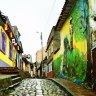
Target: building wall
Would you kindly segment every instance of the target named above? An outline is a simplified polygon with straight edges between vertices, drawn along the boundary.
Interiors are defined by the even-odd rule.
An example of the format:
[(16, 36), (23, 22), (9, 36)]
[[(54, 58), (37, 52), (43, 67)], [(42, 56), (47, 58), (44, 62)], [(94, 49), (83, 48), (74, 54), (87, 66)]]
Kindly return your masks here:
[(87, 60), (87, 46), (86, 31), (85, 32), (86, 28), (86, 20), (85, 22), (86, 17), (84, 12), (86, 12), (85, 9), (83, 0), (78, 0), (75, 6), (74, 7), (74, 8), (70, 14), (70, 15), (67, 19), (62, 28), (60, 31), (61, 39), (61, 44), (60, 49), (54, 56), (54, 73), (55, 77), (58, 77), (67, 78), (74, 81), (75, 80), (79, 80), (84, 81), (86, 76)]
[(23, 71), (25, 71), (25, 62), (23, 60)]
[(29, 62), (28, 64), (25, 64), (25, 72), (27, 72), (31, 74), (30, 66)]
[(28, 71), (29, 72), (28, 64), (25, 64), (25, 71)]
[(52, 64), (53, 60), (53, 39), (50, 43), (50, 44), (47, 50), (47, 72), (46, 70), (47, 74), (47, 77), (52, 78), (54, 77), (53, 72), (53, 62)]
[(52, 78), (54, 77), (52, 64), (53, 64), (52, 60), (50, 63), (48, 63), (47, 69), (48, 67), (47, 71), (48, 69), (47, 73), (47, 77)]
[(23, 65), (22, 68), (23, 66), (23, 71), (26, 72), (30, 73), (31, 75), (30, 63), (26, 62), (23, 60), (22, 65)]
[(96, 9), (95, 11), (96, 7), (96, 0), (90, 0), (92, 1), (89, 0), (89, 4), (90, 16), (89, 14), (90, 18), (89, 17), (90, 21), (90, 27), (91, 41), (91, 47), (92, 49), (96, 48), (96, 19), (95, 21), (96, 15)]
[(13, 61), (16, 65), (16, 56), (17, 52), (15, 48), (16, 47), (13, 47), (13, 51), (12, 58)]
[[(42, 74), (43, 69), (40, 68), (40, 66), (42, 59), (42, 49), (41, 49), (37, 51), (36, 54), (36, 64), (37, 70), (38, 70), (36, 74), (40, 77)], [(44, 51), (46, 51), (46, 47), (43, 47), (43, 60), (44, 60), (46, 56), (46, 52)], [(43, 63), (44, 63), (44, 62), (43, 61)]]
[[(5, 31), (3, 29), (1, 25), (0, 28), (0, 32), (1, 34), (1, 28), (6, 35), (6, 50), (5, 55), (1, 50), (0, 53), (0, 60), (2, 63), (3, 61), (4, 66), (3, 65), (1, 66), (0, 66), (1, 68), (3, 66), (4, 67), (9, 67), (7, 66), (14, 67), (15, 67), (15, 63), (16, 64), (13, 59), (11, 61), (9, 58), (9, 42), (11, 42)], [(16, 50), (15, 48), (13, 53), (16, 54)], [(16, 57), (15, 54), (14, 56)], [(2, 35), (0, 35), (0, 36), (1, 36)], [(1, 42), (0, 41), (0, 43), (1, 43)], [(12, 55), (13, 55), (13, 54), (12, 53)]]
[[(42, 49), (41, 49), (37, 51), (36, 54), (36, 61), (39, 63), (41, 63), (42, 59)], [(45, 50), (46, 52), (46, 47), (43, 47), (43, 59), (44, 59), (46, 55)]]
[(46, 70), (47, 74), (47, 77), (53, 78), (54, 76), (54, 74), (53, 69), (54, 71), (53, 64), (53, 56), (60, 48), (60, 33), (61, 32), (55, 31), (55, 26), (53, 26), (48, 39), (47, 44), (47, 50), (46, 48), (47, 54), (47, 72)]
[(22, 58), (22, 53), (18, 53), (17, 51), (17, 67), (22, 70), (23, 68), (22, 61), (23, 63)]
[[(88, 72), (90, 72), (91, 73), (91, 76), (93, 76), (93, 78), (92, 77), (90, 77), (90, 79), (87, 80), (90, 80), (91, 78), (92, 82), (91, 85), (92, 85), (92, 87), (94, 89), (94, 91), (96, 91), (96, 82), (95, 81), (96, 81), (96, 0), (88, 0), (89, 1), (89, 12), (90, 14), (89, 14), (89, 20), (90, 20), (90, 39), (89, 39), (90, 40), (91, 46), (90, 46), (90, 50), (92, 51), (90, 53), (91, 53), (90, 58), (92, 59), (90, 60), (92, 65), (91, 65), (92, 67), (91, 68), (89, 67), (91, 70), (89, 71), (88, 69)], [(91, 72), (90, 71), (91, 71)]]
[[(39, 68), (42, 60), (42, 49), (41, 49), (37, 51), (36, 54), (36, 60), (37, 70)], [(46, 47), (43, 47), (43, 61), (46, 55), (46, 51), (45, 53), (46, 50)], [(38, 75), (40, 75), (39, 73)]]

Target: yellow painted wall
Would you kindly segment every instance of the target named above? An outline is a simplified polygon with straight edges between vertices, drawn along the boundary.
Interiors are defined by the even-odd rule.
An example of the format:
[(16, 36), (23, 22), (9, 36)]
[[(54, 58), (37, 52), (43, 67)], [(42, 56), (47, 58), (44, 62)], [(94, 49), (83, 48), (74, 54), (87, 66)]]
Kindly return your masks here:
[(30, 64), (28, 64), (29, 74), (30, 72)]
[(12, 58), (13, 62), (16, 63), (16, 55), (17, 51), (16, 51), (15, 47), (13, 47), (13, 51)]
[[(0, 28), (1, 31), (1, 28), (6, 35), (6, 53), (5, 54), (0, 51), (0, 59), (9, 65), (9, 66), (14, 67), (15, 67), (15, 63), (11, 60), (9, 58), (9, 42), (11, 42), (5, 31), (3, 29), (1, 25)], [(15, 52), (16, 54), (16, 50), (15, 48)], [(13, 45), (13, 47), (14, 47), (14, 46)]]
[(25, 64), (25, 71), (30, 72), (30, 64), (28, 63), (29, 64)]
[(82, 41), (76, 42), (76, 41), (73, 37), (73, 48), (77, 48), (78, 49), (80, 53), (82, 53), (86, 54), (87, 52), (87, 40), (86, 39)]
[(67, 19), (60, 32), (61, 44), (60, 49), (53, 57), (54, 60), (58, 58), (60, 55), (64, 53), (64, 36), (67, 35), (69, 36), (70, 32), (70, 23), (69, 19)]
[[(54, 56), (54, 60), (57, 59), (60, 55), (64, 53), (64, 39), (66, 35), (69, 39), (70, 37), (70, 19), (67, 19), (65, 23), (60, 31), (61, 44), (60, 49)], [(87, 53), (86, 55), (87, 51), (87, 41), (85, 38), (83, 41), (79, 41), (77, 42), (74, 38), (73, 36), (73, 49), (77, 48), (79, 51), (79, 53), (84, 53), (86, 60), (87, 58)], [(70, 42), (70, 39), (69, 40)]]

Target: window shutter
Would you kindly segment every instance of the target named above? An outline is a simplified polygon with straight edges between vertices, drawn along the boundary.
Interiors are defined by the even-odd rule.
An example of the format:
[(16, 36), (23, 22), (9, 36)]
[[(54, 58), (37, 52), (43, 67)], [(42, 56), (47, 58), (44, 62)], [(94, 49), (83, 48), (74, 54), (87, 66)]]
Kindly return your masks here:
[(13, 44), (9, 43), (9, 48), (10, 46), (9, 51), (9, 58), (12, 59), (12, 45)]
[(2, 33), (2, 50), (5, 54), (6, 48), (6, 35), (3, 31)]

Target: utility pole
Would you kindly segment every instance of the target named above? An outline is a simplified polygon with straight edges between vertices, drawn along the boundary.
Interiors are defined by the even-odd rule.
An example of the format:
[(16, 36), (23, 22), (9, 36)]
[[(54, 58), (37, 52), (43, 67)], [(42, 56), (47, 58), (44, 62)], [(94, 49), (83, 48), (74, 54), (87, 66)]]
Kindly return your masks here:
[(40, 33), (40, 39), (41, 43), (41, 56), (42, 54), (41, 63), (41, 77), (43, 77), (43, 40), (42, 31), (41, 33), (39, 32), (35, 32), (38, 33)]
[(41, 71), (42, 69), (42, 74), (41, 74), (43, 78), (43, 43), (42, 32), (41, 33), (41, 37), (40, 40), (41, 38), (41, 43), (42, 55), (41, 68), (42, 66)]

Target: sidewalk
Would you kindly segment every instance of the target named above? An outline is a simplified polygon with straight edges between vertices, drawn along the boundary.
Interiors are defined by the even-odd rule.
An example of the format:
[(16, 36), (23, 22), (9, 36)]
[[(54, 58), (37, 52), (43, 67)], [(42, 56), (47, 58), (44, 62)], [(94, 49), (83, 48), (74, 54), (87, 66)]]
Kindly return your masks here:
[(66, 90), (74, 96), (96, 96), (96, 93), (92, 92), (94, 91), (88, 90), (84, 88), (83, 87), (71, 82), (71, 81), (66, 80), (62, 79), (56, 79), (58, 78), (54, 79), (56, 78), (51, 78), (51, 80), (64, 87), (65, 89)]
[(10, 78), (12, 75), (6, 75), (0, 74), (0, 79)]

